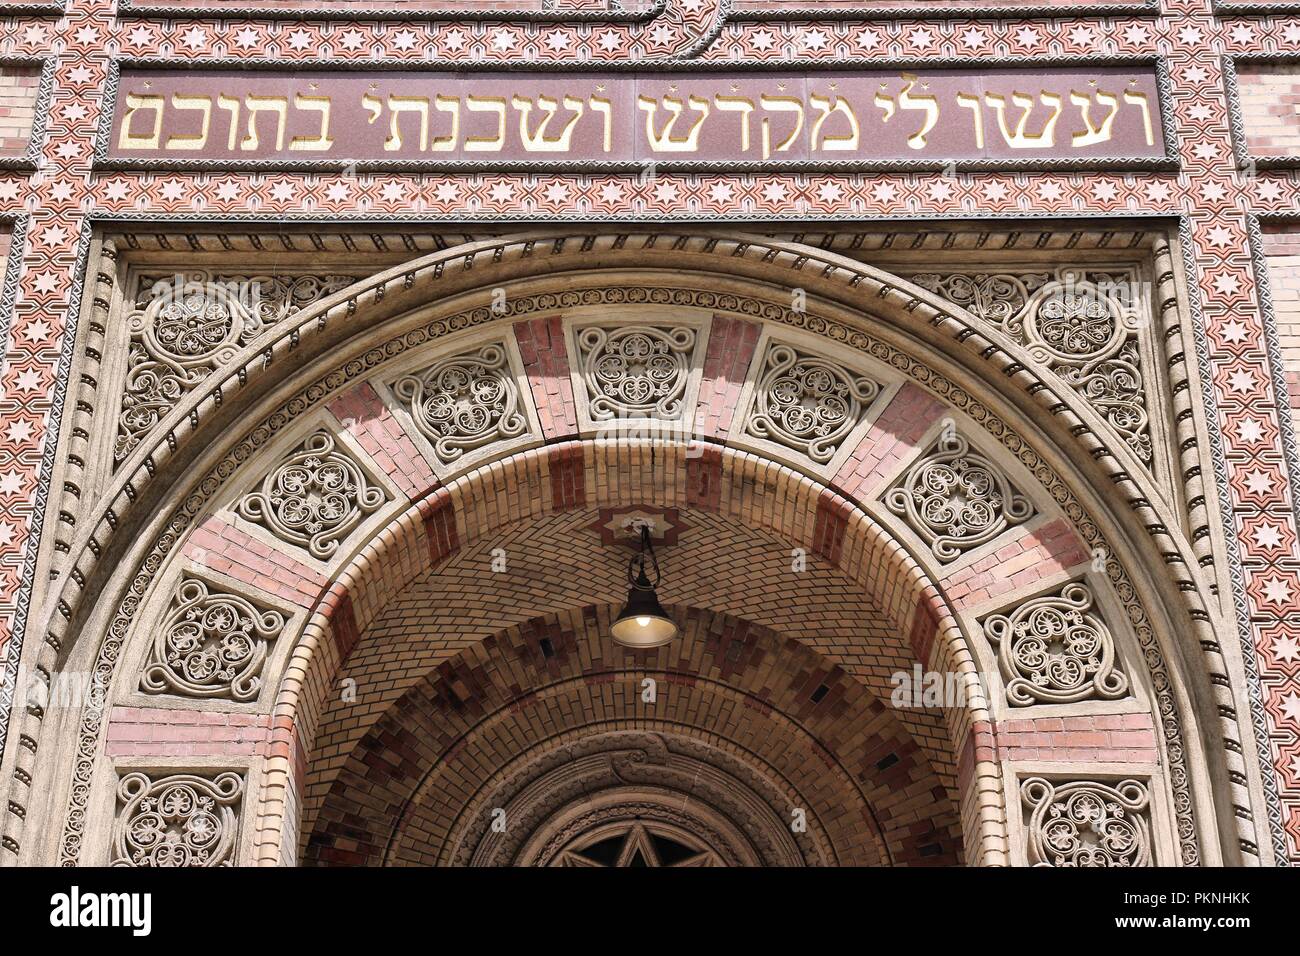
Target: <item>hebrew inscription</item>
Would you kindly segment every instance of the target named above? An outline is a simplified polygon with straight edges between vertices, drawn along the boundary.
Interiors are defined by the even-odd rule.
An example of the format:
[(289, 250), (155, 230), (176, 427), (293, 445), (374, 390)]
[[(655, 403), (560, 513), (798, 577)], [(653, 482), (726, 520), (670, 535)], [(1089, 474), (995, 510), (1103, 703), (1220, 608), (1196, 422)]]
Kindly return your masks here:
[(624, 74), (291, 73), (217, 70), (162, 71), (128, 68), (121, 76), (105, 157), (112, 163), (241, 165), (251, 163), (473, 165), (744, 164), (930, 162), (1116, 159), (1151, 160), (1165, 157), (1156, 76), (1152, 67), (1049, 68), (986, 73), (966, 70), (888, 70), (797, 75), (747, 72)]

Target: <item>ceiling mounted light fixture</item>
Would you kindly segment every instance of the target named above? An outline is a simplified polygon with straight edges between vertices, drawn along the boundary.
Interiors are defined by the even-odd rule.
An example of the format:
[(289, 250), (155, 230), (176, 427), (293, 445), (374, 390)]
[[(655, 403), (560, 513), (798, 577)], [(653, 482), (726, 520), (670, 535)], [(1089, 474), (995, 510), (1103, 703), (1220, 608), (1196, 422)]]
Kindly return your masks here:
[[(654, 552), (648, 524), (642, 522), (640, 530), (640, 544), (638, 552), (630, 561), (628, 571), (629, 591), (626, 605), (611, 626), (611, 633), (616, 643), (629, 648), (646, 649), (660, 647), (672, 641), (678, 635), (678, 627), (659, 603), (656, 591), (661, 575)], [(653, 582), (647, 575), (647, 555), (654, 574)]]

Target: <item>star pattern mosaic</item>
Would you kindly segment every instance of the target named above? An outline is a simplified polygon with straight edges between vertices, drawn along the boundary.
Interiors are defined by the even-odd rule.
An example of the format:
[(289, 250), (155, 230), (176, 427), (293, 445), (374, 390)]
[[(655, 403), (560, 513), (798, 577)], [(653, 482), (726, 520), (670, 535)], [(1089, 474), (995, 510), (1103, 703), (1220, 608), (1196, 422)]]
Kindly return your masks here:
[[(722, 0), (668, 0), (661, 13), (638, 20), (258, 20), (197, 14), (173, 19), (116, 18), (112, 0), (68, 0), (64, 16), (16, 16), (0, 21), (0, 59), (47, 59), (51, 83), (37, 171), (0, 170), (0, 210), (13, 232), (4, 315), (0, 329), (0, 644), (12, 669), (20, 632), (34, 620), (27, 607), (57, 424), (92, 219), (173, 218), (504, 220), (786, 220), (951, 217), (1173, 216), (1181, 218), (1192, 295), (1203, 327), (1205, 365), (1240, 570), (1239, 602), (1260, 681), (1259, 734), (1270, 751), (1279, 825), (1274, 845), (1300, 860), (1300, 570), (1291, 459), (1281, 437), (1291, 428), (1267, 314), (1261, 311), (1261, 265), (1253, 256), (1259, 216), (1300, 216), (1296, 173), (1237, 169), (1224, 57), (1300, 57), (1300, 16), (1215, 17), (1208, 0), (1166, 0), (1163, 15), (929, 19), (809, 21), (730, 17)], [(1179, 172), (813, 174), (809, 173), (661, 174), (655, 177), (553, 173), (401, 174), (174, 172), (97, 172), (90, 167), (113, 60), (270, 60), (283, 63), (456, 60), (480, 65), (640, 63), (765, 61), (815, 66), (960, 59), (974, 66), (1076, 58), (1152, 57), (1160, 56), (1168, 72)]]

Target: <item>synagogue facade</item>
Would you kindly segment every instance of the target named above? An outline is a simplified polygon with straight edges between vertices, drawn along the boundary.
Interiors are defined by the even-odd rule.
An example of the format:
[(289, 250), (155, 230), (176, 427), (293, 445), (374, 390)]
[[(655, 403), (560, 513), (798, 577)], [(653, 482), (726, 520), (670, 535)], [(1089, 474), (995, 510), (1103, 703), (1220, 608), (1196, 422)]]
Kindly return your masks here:
[(814, 6), (788, 0), (68, 0), (0, 4), (0, 790), (0, 863), (27, 866), (1283, 866), (1300, 859), (1300, 463), (1293, 420), (1300, 390), (1300, 17), (1286, 0), (835, 0)]

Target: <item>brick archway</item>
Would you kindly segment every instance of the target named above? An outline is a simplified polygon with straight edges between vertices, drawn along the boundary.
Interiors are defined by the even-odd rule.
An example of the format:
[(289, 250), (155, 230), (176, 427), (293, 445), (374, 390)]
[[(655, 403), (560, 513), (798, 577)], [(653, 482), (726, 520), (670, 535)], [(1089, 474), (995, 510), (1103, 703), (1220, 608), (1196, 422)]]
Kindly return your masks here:
[[(261, 863), (291, 860), (293, 843), (280, 838), (280, 826), (299, 814), (305, 757), (319, 749), (331, 679), (384, 603), (384, 578), (367, 578), (366, 563), (382, 560), (413, 574), (461, 550), (503, 520), (652, 500), (661, 490), (639, 476), (649, 450), (589, 441), (564, 354), (562, 311), (588, 308), (695, 310), (711, 323), (696, 407), (698, 443), (672, 448), (667, 503), (729, 515), (744, 524), (767, 528), (842, 570), (863, 571), (896, 636), (924, 666), (975, 678), (977, 667), (953, 606), (991, 600), (990, 568), (1014, 556), (1020, 574), (1102, 573), (1137, 636), (1141, 683), (1154, 698), (1142, 727), (1121, 724), (1097, 732), (1132, 729), (1141, 746), (1093, 749), (1151, 768), (1168, 756), (1178, 847), (1163, 852), (1194, 863), (1216, 817), (1202, 812), (1220, 797), (1204, 768), (1239, 759), (1232, 747), (1183, 750), (1198, 734), (1211, 691), (1205, 669), (1171, 641), (1178, 621), (1197, 633), (1210, 633), (1188, 546), (1122, 445), (1110, 447), (1097, 417), (1077, 395), (1055, 392), (1014, 344), (985, 338), (968, 314), (907, 282), (843, 257), (791, 243), (686, 234), (508, 238), (427, 257), (362, 282), (284, 321), (234, 360), (210, 390), (188, 396), (133, 453), (66, 548), (71, 557), (50, 607), (45, 655), (75, 654), (111, 676), (159, 568), (218, 552), (225, 576), (266, 591), (300, 614), (315, 613), (283, 674), (266, 750), (252, 854)], [(880, 474), (896, 475), (949, 413), (1035, 497), (1041, 518), (997, 540), (998, 549), (950, 573), (919, 568), (926, 542), (882, 530), (863, 508), (879, 506)], [(478, 330), (516, 342), (534, 422), (531, 446), (488, 448), (470, 471), (450, 469), (440, 477), (378, 394), (390, 366), (443, 358)], [(389, 506), (340, 551), (344, 564), (315, 566), (220, 517), (251, 474), (287, 451), (307, 419), (322, 424), (386, 484)], [(757, 340), (770, 332), (873, 370), (890, 383), (880, 410), (835, 462), (773, 449), (746, 439), (735, 412), (753, 381)], [(1006, 752), (990, 714), (976, 706), (945, 715), (942, 735), (920, 735), (956, 765), (967, 859), (998, 863), (1007, 858), (1008, 807), (998, 763)], [(105, 720), (89, 714), (67, 738), (74, 805), (58, 853), (77, 860), (93, 778), (117, 753), (101, 750)], [(797, 507), (749, 512), (756, 482)], [(514, 296), (499, 315), (483, 296), (508, 281)], [(1069, 737), (1046, 733), (1044, 752), (1078, 754)], [(19, 797), (31, 793), (33, 761), (23, 752)], [(807, 295), (806, 311), (789, 308), (793, 285)], [(618, 468), (630, 468), (627, 486), (605, 481)], [(39, 738), (42, 714), (28, 713), (32, 741)], [(1103, 572), (1079, 570), (1100, 549)], [(11, 813), (9, 830), (21, 836), (24, 817)], [(1243, 841), (1250, 821), (1237, 817)], [(95, 594), (100, 611), (81, 600)]]
[(679, 608), (684, 627), (681, 643), (666, 654), (624, 654), (607, 639), (607, 625), (618, 606), (586, 607), (506, 629), (436, 668), (388, 709), (347, 758), (317, 814), (304, 859), (311, 864), (488, 865), (548, 862), (554, 855), (535, 847), (574, 839), (595, 821), (605, 825), (627, 806), (632, 817), (658, 819), (654, 806), (681, 812), (668, 820), (703, 832), (740, 832), (743, 838), (705, 839), (734, 865), (951, 864), (960, 860), (960, 834), (949, 792), (914, 739), (853, 676), (799, 642), (724, 615)]
[[(837, 816), (856, 804), (858, 824), (870, 819), (876, 844), (867, 855), (829, 837), (810, 861), (948, 863), (963, 858), (957, 806), (976, 819), (997, 813), (997, 780), (977, 765), (975, 740), (991, 726), (972, 660), (952, 614), (931, 581), (879, 525), (838, 496), (775, 463), (725, 452), (687, 463), (687, 482), (634, 446), (576, 443), (475, 472), (411, 509), (356, 560), (307, 628), (292, 684), (315, 692), (281, 694), (276, 723), (292, 730), (285, 743), (302, 749), (287, 788), (301, 793), (308, 861), (379, 863), (412, 807), (430, 799), (421, 781), (446, 768), (437, 740), (461, 759), (479, 725), (499, 714), (534, 713), (540, 722), (516, 727), (505, 739), (529, 745), (477, 761), (479, 773), (495, 758), (505, 765), (560, 741), (581, 744), (579, 729), (562, 726), (565, 714), (592, 714), (588, 732), (659, 728), (665, 735), (721, 736), (730, 752), (756, 752), (793, 734), (806, 758), (844, 782)], [(638, 509), (670, 509), (681, 532), (660, 557), (668, 580), (662, 599), (679, 608), (689, 638), (657, 652), (624, 653), (607, 639), (610, 602), (621, 600), (627, 549), (603, 544), (591, 526), (636, 488)], [(962, 677), (962, 699), (951, 709), (894, 710), (889, 703), (892, 675), (911, 672), (913, 665)], [(629, 684), (648, 674), (670, 686), (700, 689), (699, 697), (659, 709), (639, 707)], [(503, 495), (490, 486), (497, 468), (570, 483), (577, 494), (546, 495), (527, 479)], [(1000, 819), (965, 843), (966, 859), (997, 863)], [(718, 689), (728, 694), (742, 743), (708, 720)], [(466, 504), (499, 517), (466, 535)], [(776, 500), (755, 504), (745, 484), (777, 487)], [(735, 714), (761, 714), (775, 723), (763, 733)], [(332, 694), (341, 678), (356, 684), (356, 702)], [(795, 794), (815, 776), (805, 764), (791, 784)], [(468, 714), (474, 718), (454, 743), (445, 735)], [(494, 553), (511, 562), (508, 575), (490, 572)], [(793, 547), (809, 552), (799, 571), (790, 570)], [(626, 684), (616, 699), (588, 693)], [(533, 706), (553, 694), (558, 711)], [(364, 822), (362, 808), (388, 807)], [(463, 811), (449, 796), (443, 812)], [(271, 842), (279, 825), (268, 819)]]

